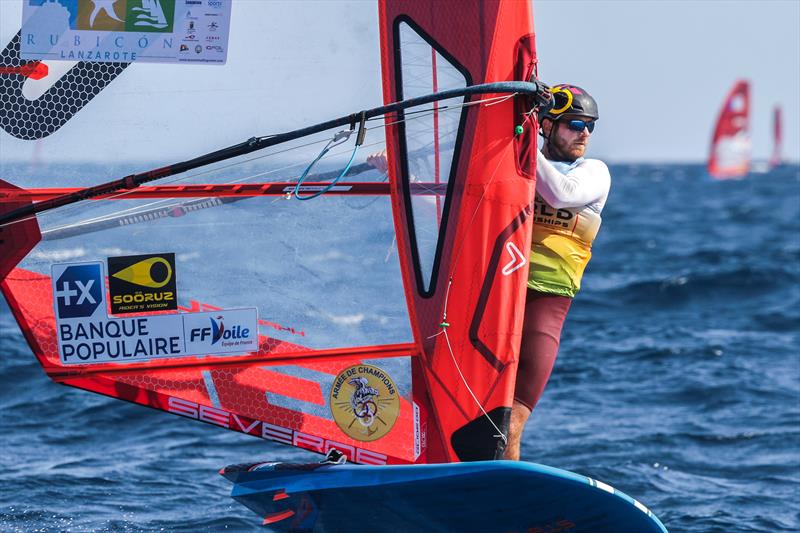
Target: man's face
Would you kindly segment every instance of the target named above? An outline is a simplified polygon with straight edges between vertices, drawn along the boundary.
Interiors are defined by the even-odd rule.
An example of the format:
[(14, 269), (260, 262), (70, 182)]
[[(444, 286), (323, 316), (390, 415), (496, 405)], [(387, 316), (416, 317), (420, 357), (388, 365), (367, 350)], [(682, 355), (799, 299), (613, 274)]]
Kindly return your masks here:
[[(567, 126), (571, 120), (592, 121), (589, 117), (573, 115), (568, 115), (560, 118), (558, 122), (554, 122), (548, 121), (543, 124), (544, 132), (560, 153), (573, 160), (584, 156), (591, 133), (585, 127), (580, 131), (576, 131)], [(550, 135), (550, 128), (555, 128), (551, 137)]]

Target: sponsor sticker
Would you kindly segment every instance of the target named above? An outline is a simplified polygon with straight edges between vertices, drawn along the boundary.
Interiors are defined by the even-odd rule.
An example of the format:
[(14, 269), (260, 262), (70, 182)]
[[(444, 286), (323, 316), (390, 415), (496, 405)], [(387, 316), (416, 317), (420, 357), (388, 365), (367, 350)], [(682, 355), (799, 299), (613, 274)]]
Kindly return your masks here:
[(359, 441), (373, 441), (381, 438), (390, 432), (398, 417), (400, 408), (400, 400), (396, 385), (392, 378), (381, 369), (375, 366), (364, 364), (360, 364), (343, 369), (335, 378), (330, 395), (330, 406), (334, 419), (341, 430), (348, 436)]
[(420, 409), (416, 402), (412, 401), (413, 411), (414, 433), (414, 458), (415, 460), (421, 455), (422, 451), (422, 440), (420, 424)]
[[(32, 59), (105, 62), (187, 62), (217, 64), (225, 64), (230, 24), (231, 0), (24, 0), (21, 36), (21, 59)], [(197, 57), (188, 58), (180, 53), (182, 40), (202, 38), (212, 32), (219, 38), (221, 49), (203, 53), (202, 47)]]
[(103, 300), (103, 281), (101, 264), (96, 263), (70, 265), (63, 269), (53, 270), (53, 281), (55, 309), (57, 319), (77, 319), (93, 317), (101, 307)]
[[(58, 264), (52, 266), (53, 292), (57, 342), (61, 364), (93, 364), (113, 362), (128, 362), (197, 355), (245, 354), (258, 350), (257, 308), (218, 310), (207, 312), (124, 317), (108, 317), (103, 262), (88, 263)], [(153, 279), (152, 284), (159, 285), (159, 281)]]
[(222, 311), (218, 313), (196, 313), (182, 315), (184, 320), (184, 329), (187, 334), (186, 341), (186, 352), (191, 353), (215, 353), (235, 351), (254, 351), (258, 350), (256, 314), (253, 309), (236, 309)]
[(155, 254), (113, 257), (108, 257), (109, 293), (111, 301), (111, 314), (137, 313), (155, 311), (177, 310), (177, 298), (175, 257), (173, 253)]

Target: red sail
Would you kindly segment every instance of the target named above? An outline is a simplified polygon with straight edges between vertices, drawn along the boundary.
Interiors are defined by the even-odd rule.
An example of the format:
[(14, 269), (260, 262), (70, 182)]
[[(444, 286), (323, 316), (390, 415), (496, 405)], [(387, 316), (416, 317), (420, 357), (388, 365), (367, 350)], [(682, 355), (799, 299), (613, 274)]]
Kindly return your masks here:
[(773, 112), (773, 150), (769, 162), (769, 168), (775, 168), (781, 164), (782, 154), (782, 112), (780, 106), (776, 105)]
[[(516, 114), (512, 99), (474, 107), (460, 118), (454, 156), (440, 176), (449, 186), (440, 227), (425, 225), (422, 201), (408, 190), (418, 170), (407, 162), (406, 154), (416, 137), (411, 125), (387, 131), (396, 230), (411, 321), (421, 358), (415, 361), (414, 381), (427, 389), (426, 405), (434, 415), (428, 427), (427, 462), (438, 462), (495, 458), (501, 455), (513, 394), (523, 313), (535, 181), (523, 173), (515, 149), (514, 126), (525, 122), (523, 115)], [(437, 1), (432, 3), (411, 1), (381, 2), (382, 56), (384, 92), (386, 102), (406, 98), (416, 82), (425, 76), (416, 58), (437, 53), (436, 70), (449, 65), (446, 78), (469, 85), (510, 79), (517, 72), (532, 74), (535, 61), (532, 18), (529, 2)], [(422, 241), (434, 232), (436, 237), (435, 254), (427, 258), (420, 250)], [(535, 124), (526, 123), (527, 129), (535, 130)]]
[[(354, 462), (371, 464), (441, 462), (500, 457), (512, 402), (527, 277), (535, 167), (520, 138), (535, 139), (536, 126), (521, 98), (505, 93), (455, 98), (388, 114), (383, 128), (369, 124), (366, 135), (372, 151), (388, 148), (389, 176), (371, 169), (371, 181), (346, 181), (312, 202), (288, 201), (299, 171), (288, 175), (284, 153), (291, 149), (302, 170), (338, 128), (275, 150), (274, 169), (267, 158), (243, 160), (248, 176), (240, 180), (233, 162), (133, 192), (118, 191), (0, 227), (0, 288), (41, 366), (54, 381), (258, 437), (322, 453), (335, 446)], [(384, 100), (390, 102), (488, 82), (527, 81), (535, 71), (536, 58), (530, 2), (437, 1), (386, 1), (378, 3)], [(112, 307), (112, 263), (162, 254), (173, 258), (178, 309), (140, 312), (126, 317), (153, 321), (165, 315), (184, 319), (245, 308), (257, 310), (257, 344), (241, 352), (186, 352), (174, 357), (96, 359), (97, 351), (128, 342), (102, 328), (124, 318)], [(107, 285), (92, 298), (95, 307), (79, 317), (86, 360), (66, 359), (60, 307), (70, 306), (69, 293), (88, 281), (55, 273), (92, 264), (94, 287)], [(0, 181), (0, 214), (67, 192), (66, 188), (19, 189)], [(194, 122), (180, 120), (181, 108), (164, 107), (163, 128), (152, 128), (150, 146), (165, 146), (194, 132)], [(57, 150), (63, 137), (84, 135), (74, 120), (45, 141)], [(147, 97), (120, 106), (119, 113), (147, 117)], [(196, 110), (206, 109), (205, 92), (180, 93)], [(79, 110), (86, 123), (94, 112), (104, 119), (106, 107), (95, 103)], [(91, 72), (82, 70), (68, 82), (91, 85)], [(232, 57), (223, 69), (245, 67), (250, 57)], [(311, 180), (303, 186), (311, 193), (329, 185)], [(71, 88), (62, 83), (52, 89), (68, 100)], [(216, 105), (236, 110), (237, 99), (221, 99)], [(153, 294), (141, 288), (123, 295), (131, 299)], [(105, 91), (95, 99), (108, 105), (115, 94)], [(129, 139), (121, 128), (117, 144), (121, 151)], [(273, 10), (265, 1), (248, 8)], [(231, 139), (218, 132), (221, 146)], [(144, 74), (151, 67), (135, 65)]]
[(709, 173), (713, 178), (722, 179), (739, 178), (747, 174), (750, 168), (751, 156), (750, 127), (750, 93), (749, 82), (745, 80), (740, 80), (734, 86), (726, 98), (716, 124), (712, 140), (708, 168)]

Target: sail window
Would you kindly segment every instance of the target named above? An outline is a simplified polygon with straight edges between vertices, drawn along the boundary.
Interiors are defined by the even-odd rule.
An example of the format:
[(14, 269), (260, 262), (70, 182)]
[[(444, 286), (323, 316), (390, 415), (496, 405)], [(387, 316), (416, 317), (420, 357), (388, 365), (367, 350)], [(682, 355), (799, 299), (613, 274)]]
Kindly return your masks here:
[[(419, 290), (425, 295), (432, 294), (436, 268), (448, 211), (448, 185), (455, 170), (459, 131), (464, 109), (461, 105), (465, 99), (461, 97), (433, 103), (421, 110), (406, 111), (401, 129), (401, 144), (407, 207), (410, 211), (409, 222)], [(402, 100), (429, 94), (468, 86), (467, 78), (447, 54), (430, 39), (425, 37), (406, 21), (398, 23), (399, 53), (399, 92)]]

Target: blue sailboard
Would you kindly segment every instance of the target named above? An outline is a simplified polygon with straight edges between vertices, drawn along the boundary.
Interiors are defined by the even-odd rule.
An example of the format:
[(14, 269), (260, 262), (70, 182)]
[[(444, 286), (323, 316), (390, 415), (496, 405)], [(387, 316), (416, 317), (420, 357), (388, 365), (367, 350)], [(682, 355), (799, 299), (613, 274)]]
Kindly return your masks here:
[(263, 517), (264, 524), (278, 531), (310, 532), (385, 531), (445, 531), (499, 533), (523, 532), (532, 533), (663, 533), (667, 531), (658, 518), (639, 502), (608, 485), (578, 474), (533, 463), (506, 461), (481, 461), (464, 463), (417, 465), (369, 466), (342, 464), (315, 464), (264, 463), (228, 466), (220, 473), (234, 483), (232, 497)]

